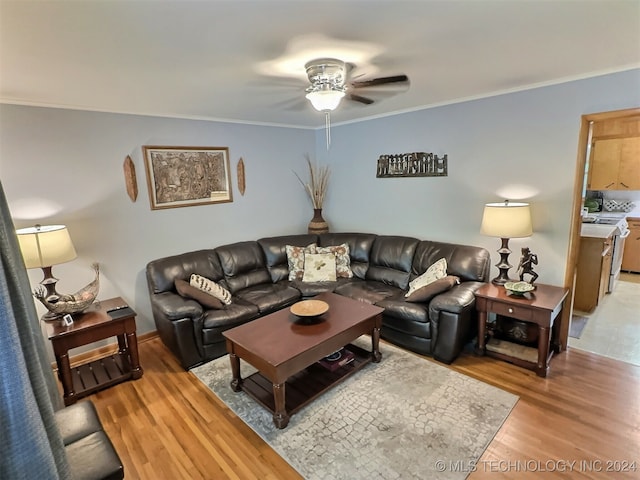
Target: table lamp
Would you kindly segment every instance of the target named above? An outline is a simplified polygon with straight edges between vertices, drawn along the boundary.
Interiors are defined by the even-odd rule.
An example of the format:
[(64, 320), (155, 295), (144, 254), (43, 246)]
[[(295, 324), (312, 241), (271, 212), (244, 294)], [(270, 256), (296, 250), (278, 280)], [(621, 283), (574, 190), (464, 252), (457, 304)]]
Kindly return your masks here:
[[(32, 227), (24, 228), (16, 231), (23, 258), (27, 269), (42, 268), (45, 278), (39, 283), (46, 288), (46, 298), (57, 297), (61, 296), (56, 292), (55, 286), (58, 280), (52, 274), (52, 266), (74, 260), (77, 255), (65, 225), (56, 225), (46, 226), (36, 225)], [(57, 316), (51, 313), (50, 319)]]
[(502, 203), (490, 203), (485, 205), (481, 227), (481, 234), (501, 238), (501, 248), (497, 251), (500, 255), (500, 262), (496, 265), (500, 272), (498, 276), (492, 280), (492, 284), (503, 285), (511, 280), (508, 275), (508, 271), (513, 266), (508, 263), (508, 258), (511, 251), (508, 247), (508, 242), (510, 238), (520, 238), (527, 237), (532, 235), (532, 226), (529, 203), (510, 203), (507, 199)]

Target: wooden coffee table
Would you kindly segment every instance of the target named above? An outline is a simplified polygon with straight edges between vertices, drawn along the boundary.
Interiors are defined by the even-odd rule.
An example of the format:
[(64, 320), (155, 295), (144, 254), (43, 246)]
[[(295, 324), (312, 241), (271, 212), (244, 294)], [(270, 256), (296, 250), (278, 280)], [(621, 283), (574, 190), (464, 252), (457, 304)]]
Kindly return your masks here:
[[(313, 322), (302, 321), (286, 308), (224, 332), (233, 375), (231, 386), (235, 392), (244, 391), (267, 409), (273, 413), (273, 421), (278, 429), (286, 428), (291, 416), (322, 393), (362, 368), (368, 363), (380, 361), (379, 340), (383, 309), (369, 304), (331, 293), (323, 293), (313, 298), (329, 303), (329, 311)], [(355, 360), (332, 373), (315, 362), (345, 346), (364, 334), (371, 334), (372, 350), (368, 351), (352, 344), (347, 347), (356, 354)], [(259, 370), (245, 379), (241, 378), (240, 365), (241, 358)]]

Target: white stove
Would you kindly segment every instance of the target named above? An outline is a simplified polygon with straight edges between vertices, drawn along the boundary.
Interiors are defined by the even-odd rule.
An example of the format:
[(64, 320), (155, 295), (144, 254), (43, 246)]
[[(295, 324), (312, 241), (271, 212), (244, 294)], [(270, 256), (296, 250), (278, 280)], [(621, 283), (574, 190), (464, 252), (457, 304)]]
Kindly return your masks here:
[(613, 244), (611, 270), (609, 275), (609, 279), (606, 292), (611, 293), (615, 287), (620, 275), (623, 255), (625, 238), (629, 236), (630, 232), (626, 218), (629, 213), (621, 212), (599, 212), (597, 213), (590, 213), (583, 217), (583, 223), (588, 223), (596, 225), (604, 225), (615, 226), (616, 228), (613, 234)]
[(616, 225), (617, 230), (613, 238), (612, 262), (607, 291), (608, 294), (613, 291), (620, 276), (622, 263), (625, 239), (631, 234), (626, 219), (626, 213), (607, 212), (600, 215), (599, 222), (601, 224)]

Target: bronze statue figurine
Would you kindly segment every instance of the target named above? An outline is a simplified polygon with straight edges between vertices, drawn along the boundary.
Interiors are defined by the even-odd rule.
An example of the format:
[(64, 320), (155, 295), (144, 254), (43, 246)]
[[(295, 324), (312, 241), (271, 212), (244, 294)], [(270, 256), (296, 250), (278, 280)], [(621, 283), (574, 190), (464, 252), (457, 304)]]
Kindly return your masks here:
[(524, 275), (528, 273), (531, 277), (529, 283), (533, 285), (533, 284), (538, 277), (538, 275), (533, 269), (533, 265), (538, 265), (538, 259), (537, 254), (532, 253), (528, 247), (521, 248), (522, 255), (518, 267), (518, 272), (520, 281), (524, 281)]

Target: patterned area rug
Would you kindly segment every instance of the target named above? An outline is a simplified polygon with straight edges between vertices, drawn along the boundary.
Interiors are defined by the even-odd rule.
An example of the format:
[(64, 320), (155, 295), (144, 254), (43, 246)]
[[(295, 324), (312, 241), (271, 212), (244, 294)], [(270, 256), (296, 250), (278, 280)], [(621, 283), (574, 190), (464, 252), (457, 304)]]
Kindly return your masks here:
[[(234, 393), (229, 386), (231, 375), (228, 355), (191, 370), (194, 374), (305, 478), (310, 480), (363, 479), (465, 479), (472, 465), (479, 459), (517, 402), (517, 396), (451, 370), (381, 341), (382, 361), (378, 364), (370, 364), (293, 415), (287, 427), (282, 430), (275, 429), (271, 414), (244, 393)], [(256, 370), (243, 361), (240, 368), (244, 378)], [(370, 338), (362, 337), (354, 343), (370, 350)]]

